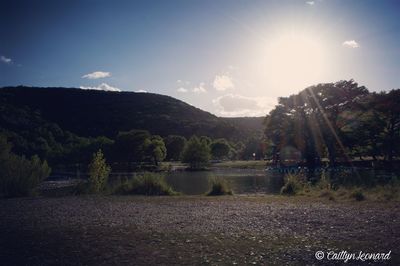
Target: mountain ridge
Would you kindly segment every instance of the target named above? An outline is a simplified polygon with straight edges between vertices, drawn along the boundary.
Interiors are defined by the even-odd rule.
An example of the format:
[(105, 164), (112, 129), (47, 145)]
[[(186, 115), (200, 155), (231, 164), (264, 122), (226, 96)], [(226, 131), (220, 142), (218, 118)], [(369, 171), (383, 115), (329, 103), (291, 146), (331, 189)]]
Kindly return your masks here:
[(165, 136), (173, 134), (188, 137), (192, 135), (205, 135), (215, 138), (226, 138), (232, 140), (243, 140), (262, 133), (262, 117), (240, 118), (234, 118), (218, 117), (208, 112), (170, 96), (152, 93), (98, 91), (94, 90), (84, 90), (77, 88), (49, 87), (33, 87), (20, 86), (16, 87), (0, 87), (0, 98), (2, 103), (6, 103), (18, 107), (27, 107), (34, 111), (38, 111), (47, 120), (57, 124), (64, 129), (85, 137), (91, 137), (103, 135), (113, 138), (120, 131), (125, 131), (133, 129), (145, 129), (154, 134)]

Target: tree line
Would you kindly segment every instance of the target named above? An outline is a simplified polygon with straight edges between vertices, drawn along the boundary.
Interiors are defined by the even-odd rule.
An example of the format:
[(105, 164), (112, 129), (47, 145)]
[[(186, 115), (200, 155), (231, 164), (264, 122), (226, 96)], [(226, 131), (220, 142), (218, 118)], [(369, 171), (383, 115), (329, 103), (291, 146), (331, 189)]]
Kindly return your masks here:
[[(43, 113), (38, 109), (34, 109), (27, 105), (14, 104), (12, 100), (6, 98), (12, 96), (14, 91), (10, 89), (3, 92), (8, 97), (0, 97), (0, 135), (3, 135), (12, 146), (12, 152), (18, 155), (30, 157), (36, 155), (40, 158), (46, 160), (52, 166), (64, 164), (87, 164), (91, 159), (93, 154), (100, 149), (104, 152), (109, 162), (146, 162), (156, 165), (161, 161), (179, 161), (184, 148), (190, 139), (182, 135), (171, 135), (161, 136), (157, 134), (152, 134), (147, 130), (135, 130), (121, 131), (111, 136), (97, 136), (91, 137), (78, 135), (44, 118)], [(205, 136), (198, 131), (199, 138), (206, 141), (209, 147), (210, 159), (220, 160), (225, 159), (239, 159), (243, 160), (263, 158), (262, 145), (258, 132), (249, 137), (243, 137), (241, 141), (224, 138)], [(256, 119), (249, 122), (256, 124), (258, 120)], [(76, 117), (77, 123), (82, 122)], [(255, 125), (246, 125), (250, 128)], [(99, 123), (99, 127), (105, 126)]]

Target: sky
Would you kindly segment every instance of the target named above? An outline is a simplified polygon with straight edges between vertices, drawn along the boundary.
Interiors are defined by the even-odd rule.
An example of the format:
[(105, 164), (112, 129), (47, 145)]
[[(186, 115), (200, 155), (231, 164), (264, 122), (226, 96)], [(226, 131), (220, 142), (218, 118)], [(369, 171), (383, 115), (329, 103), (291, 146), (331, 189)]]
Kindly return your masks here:
[(272, 1), (240, 0), (186, 0), (108, 1), (96, 0), (18, 1), (0, 0), (0, 87), (20, 85), (50, 87), (71, 87), (90, 89), (157, 93), (174, 97), (219, 116), (263, 116), (276, 105), (278, 97), (288, 96), (314, 84), (352, 79), (372, 91), (379, 91), (400, 88), (400, 1), (356, 0)]

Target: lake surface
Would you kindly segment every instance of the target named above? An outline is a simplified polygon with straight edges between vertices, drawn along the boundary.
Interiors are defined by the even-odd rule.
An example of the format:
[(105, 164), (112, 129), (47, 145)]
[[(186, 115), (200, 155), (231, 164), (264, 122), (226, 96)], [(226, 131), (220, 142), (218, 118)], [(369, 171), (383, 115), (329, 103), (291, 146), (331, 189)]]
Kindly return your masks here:
[[(275, 171), (267, 171), (260, 169), (246, 169), (224, 168), (213, 168), (208, 171), (175, 171), (164, 173), (166, 182), (176, 191), (180, 192), (187, 195), (199, 195), (204, 194), (210, 190), (211, 186), (211, 180), (215, 178), (222, 178), (226, 180), (235, 194), (252, 194), (256, 193), (273, 194), (279, 194), (281, 188), (284, 184), (284, 178), (285, 172)], [(330, 173), (326, 171), (326, 176), (331, 178), (333, 173), (338, 176), (340, 172), (349, 174), (354, 177), (359, 177), (363, 184), (367, 184), (375, 180), (385, 183), (392, 178), (400, 175), (400, 173), (386, 170), (358, 169), (355, 171), (348, 168), (339, 168)], [(84, 179), (88, 178), (88, 174), (77, 171), (64, 172), (54, 171), (47, 180), (57, 180)], [(110, 176), (111, 180), (115, 178), (133, 178), (138, 172), (113, 172)], [(321, 172), (316, 172), (314, 175), (320, 177)], [(311, 181), (316, 179), (312, 177)]]
[(210, 190), (211, 185), (210, 182), (213, 178), (224, 178), (229, 184), (235, 194), (259, 193), (276, 194), (278, 193), (283, 185), (283, 175), (279, 173), (267, 172), (263, 170), (247, 169), (230, 169), (215, 169), (208, 171), (196, 171), (192, 172), (188, 171), (175, 171), (166, 174), (166, 180), (168, 184), (172, 186), (174, 190), (181, 192), (187, 195), (196, 195), (203, 194)]

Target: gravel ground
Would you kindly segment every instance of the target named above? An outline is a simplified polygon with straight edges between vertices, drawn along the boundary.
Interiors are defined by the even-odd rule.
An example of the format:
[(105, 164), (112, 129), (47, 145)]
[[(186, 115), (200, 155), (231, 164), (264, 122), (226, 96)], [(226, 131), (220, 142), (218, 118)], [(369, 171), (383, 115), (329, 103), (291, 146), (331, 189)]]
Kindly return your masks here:
[[(6, 265), (237, 265), (251, 264), (262, 265), (312, 265), (333, 264), (335, 261), (325, 259), (319, 261), (315, 259), (315, 252), (319, 250), (324, 252), (345, 250), (351, 253), (367, 252), (374, 253), (391, 251), (391, 259), (383, 263), (400, 266), (400, 206), (398, 202), (334, 202), (323, 199), (296, 197), (267, 196), (195, 197), (187, 196), (171, 197), (91, 196), (70, 196), (72, 197), (0, 199), (0, 264)], [(369, 261), (362, 264), (382, 264), (382, 261)], [(362, 261), (350, 261), (346, 264), (358, 264)], [(344, 261), (336, 261), (338, 265)]]

